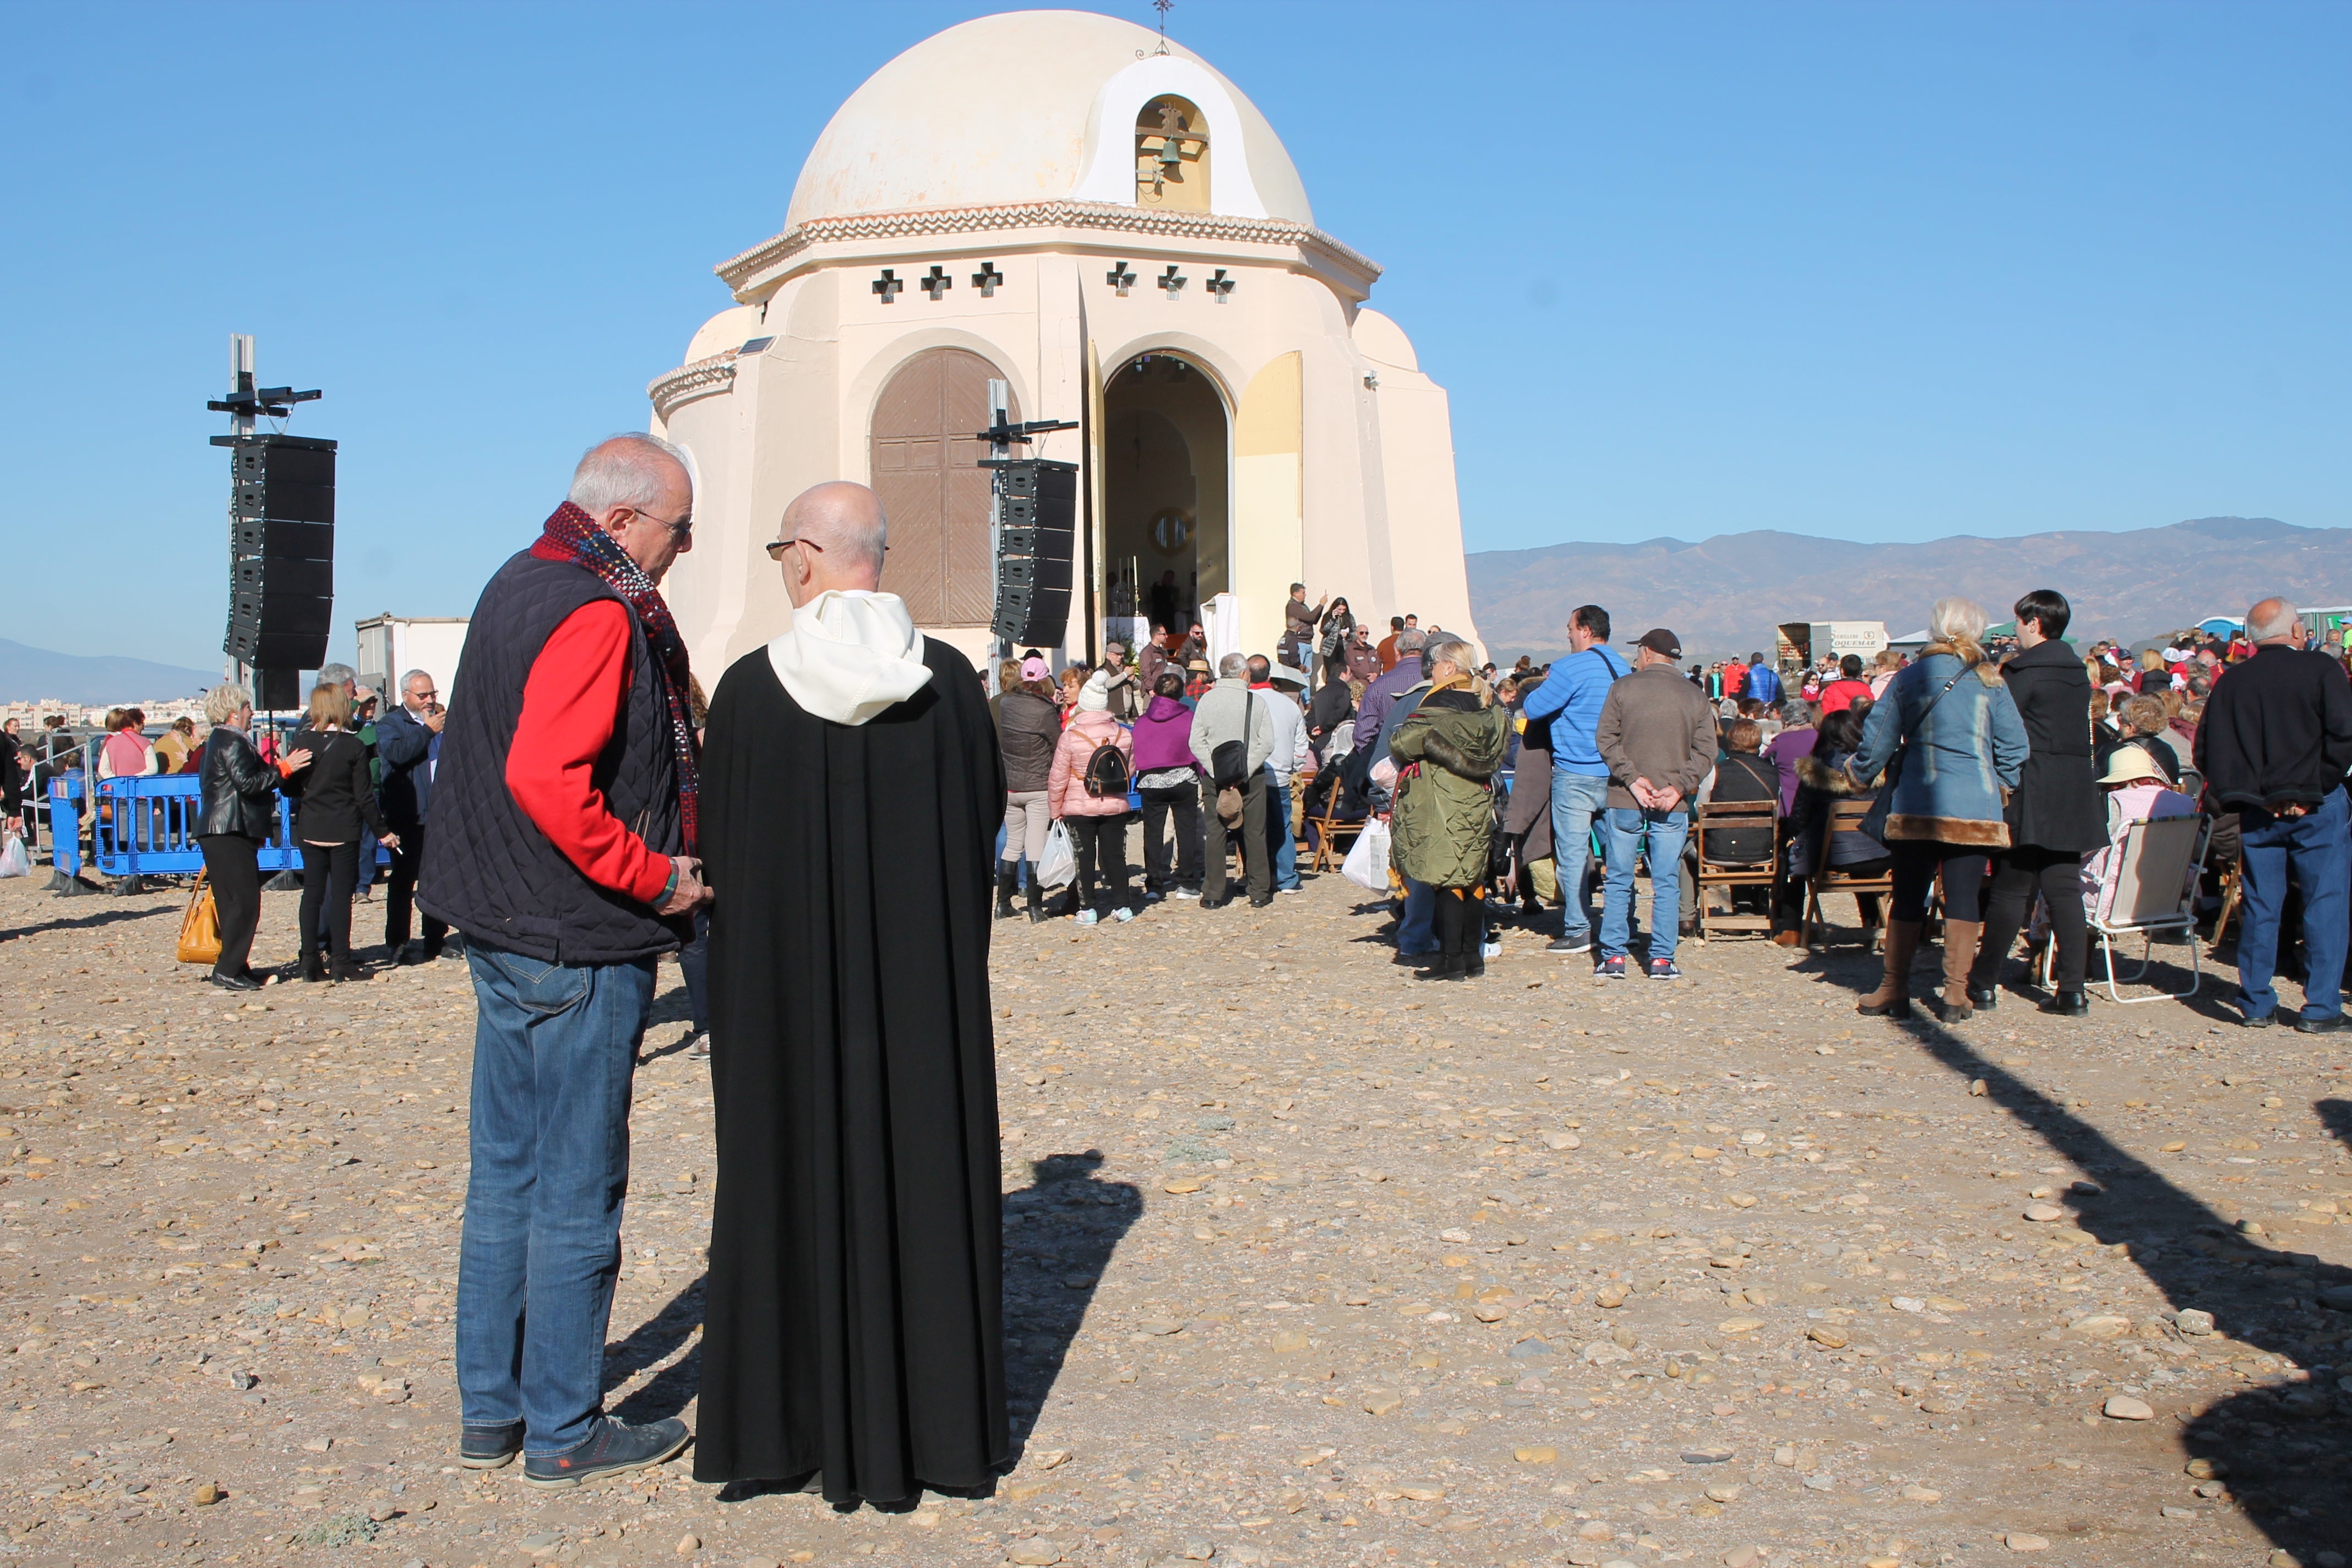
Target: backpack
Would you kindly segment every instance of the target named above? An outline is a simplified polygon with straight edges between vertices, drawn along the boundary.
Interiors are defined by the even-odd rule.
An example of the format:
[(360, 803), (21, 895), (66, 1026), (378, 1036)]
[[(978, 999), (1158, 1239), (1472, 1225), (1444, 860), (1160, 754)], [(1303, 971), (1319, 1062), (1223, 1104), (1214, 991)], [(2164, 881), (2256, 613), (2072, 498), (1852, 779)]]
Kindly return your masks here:
[(1115, 742), (1108, 742), (1097, 746), (1087, 760), (1083, 775), (1085, 792), (1091, 797), (1103, 798), (1127, 795), (1130, 788), (1129, 763)]

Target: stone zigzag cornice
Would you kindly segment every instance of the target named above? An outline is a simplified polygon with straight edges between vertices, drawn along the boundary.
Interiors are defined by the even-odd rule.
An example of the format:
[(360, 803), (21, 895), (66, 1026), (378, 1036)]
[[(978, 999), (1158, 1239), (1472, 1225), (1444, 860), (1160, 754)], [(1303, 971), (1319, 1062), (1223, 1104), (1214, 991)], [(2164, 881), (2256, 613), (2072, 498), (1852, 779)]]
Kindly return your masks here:
[(693, 362), (659, 376), (648, 384), (646, 391), (658, 416), (667, 422), (676, 408), (702, 397), (730, 391), (736, 374), (737, 349)]
[(1141, 208), (1104, 202), (1059, 199), (1036, 202), (923, 209), (821, 218), (808, 221), (719, 264), (713, 270), (741, 299), (746, 291), (775, 278), (792, 259), (814, 246), (833, 242), (910, 238), (1041, 228), (1062, 228), (1131, 234), (1149, 238), (1296, 246), (1328, 257), (1343, 269), (1359, 275), (1367, 288), (1383, 270), (1376, 262), (1308, 225), (1283, 219)]

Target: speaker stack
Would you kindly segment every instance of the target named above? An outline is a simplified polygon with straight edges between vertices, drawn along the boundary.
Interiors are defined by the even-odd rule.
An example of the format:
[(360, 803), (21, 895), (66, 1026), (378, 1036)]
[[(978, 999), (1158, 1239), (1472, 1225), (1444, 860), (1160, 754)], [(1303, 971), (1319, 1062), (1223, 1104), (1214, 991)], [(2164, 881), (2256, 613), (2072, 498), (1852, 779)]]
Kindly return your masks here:
[(333, 606), (335, 441), (269, 434), (213, 438), (229, 448), (231, 462), (231, 610), (223, 651), (254, 669), (257, 705), (267, 710), (300, 707), (299, 674), (324, 663)]
[(1017, 647), (1057, 647), (1065, 638), (1071, 598), (1078, 469), (1076, 464), (1039, 458), (1018, 458), (996, 464), (999, 507), (997, 583), (992, 631), (997, 637)]

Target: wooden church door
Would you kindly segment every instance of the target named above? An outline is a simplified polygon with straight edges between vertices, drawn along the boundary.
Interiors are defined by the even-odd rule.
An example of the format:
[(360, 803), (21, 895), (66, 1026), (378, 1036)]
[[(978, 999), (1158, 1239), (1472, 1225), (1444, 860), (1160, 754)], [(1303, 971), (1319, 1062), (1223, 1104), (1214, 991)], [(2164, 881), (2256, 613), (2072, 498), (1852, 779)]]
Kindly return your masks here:
[(991, 471), (975, 466), (988, 452), (975, 434), (991, 424), (987, 382), (1003, 377), (986, 360), (963, 349), (940, 348), (920, 353), (893, 374), (876, 406), (870, 432), (872, 481), (887, 518), (890, 548), (881, 579), (881, 590), (900, 595), (918, 626), (941, 627), (987, 625), (992, 614), (993, 574), (990, 541)]

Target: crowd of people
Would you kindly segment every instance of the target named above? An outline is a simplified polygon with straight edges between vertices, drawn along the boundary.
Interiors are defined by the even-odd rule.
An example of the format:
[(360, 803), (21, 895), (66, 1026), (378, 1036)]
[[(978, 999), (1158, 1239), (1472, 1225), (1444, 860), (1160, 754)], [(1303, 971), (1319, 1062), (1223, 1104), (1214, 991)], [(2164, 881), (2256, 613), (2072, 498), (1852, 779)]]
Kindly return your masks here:
[[(2190, 816), (2242, 892), (2239, 1006), (2250, 1027), (2273, 1023), (2282, 942), (2300, 947), (2301, 1030), (2337, 1030), (2352, 876), (2352, 680), (2280, 598), (2252, 606), (2241, 645), (2073, 648), (2065, 598), (2040, 589), (2016, 602), (2014, 642), (1990, 646), (1981, 605), (1938, 599), (1919, 652), (1782, 669), (1762, 658), (1685, 669), (1676, 633), (1652, 626), (1621, 652), (1603, 606), (1573, 609), (1563, 656), (1500, 671), (1465, 638), (1401, 614), (1376, 642), (1341, 597), (1309, 604), (1297, 584), (1272, 652), (1211, 654), (1197, 623), (1057, 669), (1042, 648), (1003, 660), (990, 682), (879, 587), (888, 525), (870, 489), (834, 482), (793, 500), (769, 547), (794, 611), (785, 632), (734, 661), (707, 703), (659, 585), (693, 538), (691, 469), (664, 440), (625, 434), (588, 451), (563, 503), (483, 590), (448, 706), (422, 670), (372, 723), (347, 669), (322, 670), (300, 730), (274, 745), (234, 685), (208, 694), (208, 731), (157, 758), (128, 714), (98, 748), (100, 769), (194, 768), (224, 942), (215, 983), (248, 989), (261, 847), (289, 795), (304, 868), (296, 973), (350, 975), (352, 886), (378, 842), (393, 856), (386, 942), (404, 958), (463, 951), (477, 1001), (468, 1177), (456, 1324), (461, 1462), (553, 1489), (664, 1461), (690, 1441), (680, 1420), (630, 1426), (604, 1412), (602, 1363), (627, 1176), (630, 1089), (664, 953), (680, 954), (713, 1079), (717, 1168), (695, 1471), (700, 1480), (810, 1486), (838, 1504), (986, 1485), (1008, 1463), (989, 929), (1006, 918), (1118, 926), (1166, 901), (1267, 906), (1302, 885), (1299, 854), (1349, 838), (1347, 875), (1389, 900), (1397, 959), (1435, 984), (1479, 979), (1496, 922), (1519, 918), (1602, 977), (1682, 981), (1676, 944), (1711, 887), (1696, 863), (1761, 868), (1739, 888), (1784, 946), (1806, 941), (1806, 884), (1828, 867), (1872, 884), (1861, 914), (1884, 929), (1884, 971), (1862, 1014), (1909, 1016), (1912, 961), (1941, 932), (1940, 1016), (1958, 1021), (2020, 992), (2061, 1016), (2086, 1013), (2087, 931), (2135, 826)], [(2047, 989), (2010, 970), (2021, 937), (2046, 949)], [(1142, 888), (1131, 883), (1129, 833), (1140, 826)]]

